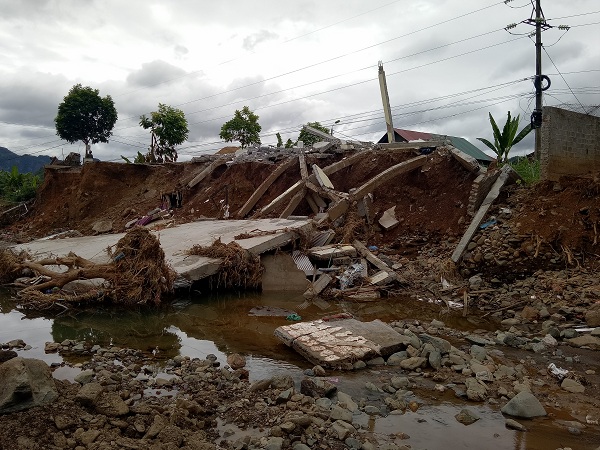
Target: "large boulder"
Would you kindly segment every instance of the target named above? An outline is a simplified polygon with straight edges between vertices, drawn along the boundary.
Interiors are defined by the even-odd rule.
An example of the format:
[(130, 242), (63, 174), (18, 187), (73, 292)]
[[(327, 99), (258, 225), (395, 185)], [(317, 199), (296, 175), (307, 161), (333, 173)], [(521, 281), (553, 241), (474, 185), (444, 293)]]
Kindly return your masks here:
[(521, 391), (510, 400), (501, 410), (502, 413), (512, 416), (522, 418), (531, 418), (541, 416), (546, 416), (547, 414), (544, 408), (537, 398), (532, 393), (525, 391)]
[(0, 365), (0, 379), (2, 382), (0, 386), (0, 414), (11, 413), (50, 403), (58, 397), (58, 393), (49, 367), (44, 361), (19, 357), (16, 357)]

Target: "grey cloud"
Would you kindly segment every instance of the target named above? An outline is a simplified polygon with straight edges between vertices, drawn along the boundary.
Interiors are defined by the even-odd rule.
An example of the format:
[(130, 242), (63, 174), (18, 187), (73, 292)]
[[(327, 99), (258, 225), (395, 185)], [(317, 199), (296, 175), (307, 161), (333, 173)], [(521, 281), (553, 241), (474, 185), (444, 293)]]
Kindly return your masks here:
[(189, 52), (188, 48), (182, 45), (178, 45), (175, 45), (174, 50), (176, 56), (181, 57), (188, 54)]
[(252, 51), (257, 45), (263, 42), (276, 39), (278, 36), (277, 34), (263, 29), (258, 32), (245, 37), (243, 41), (242, 47), (246, 50)]
[(150, 87), (160, 83), (180, 77), (187, 73), (182, 69), (160, 60), (156, 60), (151, 62), (142, 64), (142, 68), (137, 71), (130, 73), (127, 78), (127, 83), (134, 86)]

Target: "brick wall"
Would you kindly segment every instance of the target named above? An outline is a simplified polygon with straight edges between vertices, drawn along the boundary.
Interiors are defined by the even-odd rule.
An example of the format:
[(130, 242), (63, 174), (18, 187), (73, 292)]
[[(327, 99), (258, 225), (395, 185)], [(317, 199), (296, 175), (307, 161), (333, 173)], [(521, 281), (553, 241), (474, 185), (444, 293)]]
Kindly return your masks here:
[(541, 131), (541, 173), (542, 179), (557, 180), (561, 175), (578, 174), (587, 174), (600, 171), (600, 118), (553, 107), (543, 107), (543, 125)]
[(495, 170), (480, 174), (474, 181), (471, 189), (467, 211), (468, 215), (472, 217), (477, 213), (483, 201), (498, 178), (501, 172), (500, 170)]

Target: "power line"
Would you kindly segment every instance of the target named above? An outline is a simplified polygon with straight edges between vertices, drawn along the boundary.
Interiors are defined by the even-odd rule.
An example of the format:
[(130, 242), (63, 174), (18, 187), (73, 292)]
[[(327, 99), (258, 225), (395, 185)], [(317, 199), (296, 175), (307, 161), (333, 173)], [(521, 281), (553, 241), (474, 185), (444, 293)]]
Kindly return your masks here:
[(584, 111), (585, 111), (585, 109), (581, 103), (579, 99), (575, 94), (566, 80), (550, 56), (546, 48), (543, 46), (544, 51), (553, 65), (567, 86), (570, 91)]

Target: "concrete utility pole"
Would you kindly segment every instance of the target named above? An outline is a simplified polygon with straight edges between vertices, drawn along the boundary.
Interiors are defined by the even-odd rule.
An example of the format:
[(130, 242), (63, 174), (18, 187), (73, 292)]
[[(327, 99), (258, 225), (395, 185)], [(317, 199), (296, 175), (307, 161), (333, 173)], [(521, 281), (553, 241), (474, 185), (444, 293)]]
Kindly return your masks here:
[(388, 138), (388, 143), (392, 143), (395, 142), (393, 125), (390, 105), (385, 74), (382, 61), (379, 61), (378, 66), (379, 66), (378, 73), (380, 87), (385, 118)]

